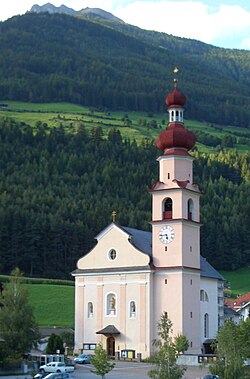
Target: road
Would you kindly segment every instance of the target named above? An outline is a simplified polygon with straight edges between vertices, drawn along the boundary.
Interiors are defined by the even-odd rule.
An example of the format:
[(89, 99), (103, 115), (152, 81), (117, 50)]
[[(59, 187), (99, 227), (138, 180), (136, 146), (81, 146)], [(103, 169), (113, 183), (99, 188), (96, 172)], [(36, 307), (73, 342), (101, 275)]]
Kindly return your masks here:
[[(152, 365), (144, 363), (130, 362), (126, 362), (120, 361), (115, 363), (115, 368), (110, 372), (106, 375), (106, 379), (127, 379), (131, 378), (142, 379), (147, 379), (149, 378), (147, 374), (152, 367)], [(73, 375), (73, 379), (89, 379), (98, 378), (98, 376), (91, 372), (93, 366), (88, 364), (84, 365), (77, 365)], [(203, 377), (208, 372), (208, 368), (192, 367), (188, 367), (182, 379), (199, 379)]]

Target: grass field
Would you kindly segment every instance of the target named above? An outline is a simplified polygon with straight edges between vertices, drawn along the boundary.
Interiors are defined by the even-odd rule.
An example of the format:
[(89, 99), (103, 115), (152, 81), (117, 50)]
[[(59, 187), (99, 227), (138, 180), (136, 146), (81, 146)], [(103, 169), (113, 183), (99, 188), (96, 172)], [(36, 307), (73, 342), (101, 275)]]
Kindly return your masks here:
[[(0, 101), (1, 104), (7, 104), (6, 108), (0, 108), (0, 118), (10, 117), (15, 119), (20, 122), (24, 122), (29, 125), (35, 128), (38, 121), (45, 123), (50, 127), (58, 127), (62, 125), (71, 132), (75, 130), (80, 124), (84, 124), (87, 130), (97, 126), (101, 126), (106, 137), (110, 129), (114, 127), (120, 130), (123, 138), (132, 140), (134, 139), (139, 143), (146, 138), (153, 141), (159, 134), (160, 130), (164, 129), (168, 122), (168, 113), (151, 115), (141, 112), (103, 112), (74, 104), (64, 103), (31, 103), (4, 101)], [(250, 130), (248, 129), (221, 127), (219, 129), (213, 125), (192, 120), (185, 120), (185, 126), (189, 129), (194, 131), (201, 131), (221, 138), (226, 134), (235, 133), (239, 136), (243, 133), (250, 138)], [(197, 143), (197, 148), (203, 152), (215, 152), (214, 148)], [(150, 126), (144, 126), (140, 124), (140, 120), (145, 120), (147, 124), (154, 120), (157, 122), (157, 129)], [(248, 145), (236, 145), (237, 151), (242, 152), (248, 151)], [(123, 116), (127, 115), (132, 124), (128, 127), (124, 126)]]
[[(27, 284), (29, 295), (29, 300), (33, 307), (35, 316), (39, 327), (55, 327), (74, 328), (74, 286), (47, 284)], [(250, 291), (250, 268), (245, 268), (232, 272), (226, 272), (224, 271), (220, 272), (226, 280), (230, 282), (230, 286), (231, 290), (234, 295), (242, 294)]]
[(74, 286), (55, 285), (45, 284), (28, 284), (29, 298), (34, 310), (34, 314), (39, 327), (57, 327), (74, 328)]
[(222, 271), (221, 273), (224, 277), (229, 283), (231, 292), (235, 295), (239, 295), (245, 293), (250, 292), (250, 269), (249, 267), (247, 268), (243, 268), (236, 271), (230, 271), (232, 272), (226, 271)]

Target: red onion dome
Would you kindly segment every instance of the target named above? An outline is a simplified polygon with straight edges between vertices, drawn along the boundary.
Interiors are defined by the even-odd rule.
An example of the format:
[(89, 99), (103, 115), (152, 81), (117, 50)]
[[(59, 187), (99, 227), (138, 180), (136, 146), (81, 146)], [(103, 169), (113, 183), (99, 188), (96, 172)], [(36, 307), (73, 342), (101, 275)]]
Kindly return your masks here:
[(168, 107), (175, 106), (179, 106), (183, 107), (186, 101), (186, 98), (184, 94), (182, 93), (175, 87), (173, 91), (168, 94), (165, 100), (165, 104), (166, 103)]
[(185, 148), (185, 149), (189, 150), (195, 145), (196, 139), (195, 135), (190, 131), (186, 129), (185, 128), (181, 123), (174, 123), (169, 125), (169, 128), (161, 132), (155, 142), (157, 147), (158, 148), (163, 151), (166, 149), (175, 148)]

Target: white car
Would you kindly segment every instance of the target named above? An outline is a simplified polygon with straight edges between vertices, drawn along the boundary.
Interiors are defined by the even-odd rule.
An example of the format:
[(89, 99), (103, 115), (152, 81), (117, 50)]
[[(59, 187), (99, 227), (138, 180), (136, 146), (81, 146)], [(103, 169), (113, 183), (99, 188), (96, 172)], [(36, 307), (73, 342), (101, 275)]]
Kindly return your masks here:
[(40, 366), (39, 371), (43, 373), (70, 373), (74, 371), (74, 366), (67, 366), (62, 362), (51, 362), (47, 364)]

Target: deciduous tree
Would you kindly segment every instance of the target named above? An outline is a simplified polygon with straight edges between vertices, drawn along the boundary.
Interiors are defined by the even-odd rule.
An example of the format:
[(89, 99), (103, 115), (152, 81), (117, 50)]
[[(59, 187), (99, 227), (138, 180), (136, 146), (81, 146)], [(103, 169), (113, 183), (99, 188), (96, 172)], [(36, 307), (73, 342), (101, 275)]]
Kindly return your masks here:
[(185, 370), (185, 369), (177, 365), (177, 359), (178, 353), (177, 349), (180, 351), (188, 348), (188, 342), (186, 337), (178, 335), (174, 340), (171, 335), (172, 322), (168, 318), (167, 313), (164, 313), (161, 317), (157, 325), (158, 329), (158, 334), (160, 338), (154, 341), (154, 344), (157, 349), (157, 351), (154, 356), (154, 362), (155, 366), (148, 374), (150, 378), (157, 379), (181, 379)]
[(33, 344), (37, 343), (39, 339), (39, 335), (36, 328), (36, 324), (32, 308), (28, 301), (28, 293), (22, 281), (22, 274), (18, 268), (15, 268), (11, 273), (10, 279), (8, 283), (4, 284), (2, 293), (0, 295), (0, 301), (1, 305), (0, 310), (0, 324), (1, 336), (4, 341), (4, 348), (9, 357), (17, 358), (23, 354), (29, 352)]
[(92, 372), (102, 377), (103, 378), (105, 378), (105, 374), (106, 374), (112, 370), (114, 368), (115, 364), (110, 362), (110, 359), (103, 347), (102, 344), (98, 344), (95, 350), (95, 354), (93, 358), (91, 358), (91, 362), (95, 368)]
[(243, 379), (245, 370), (244, 363), (245, 360), (250, 357), (250, 318), (245, 321), (241, 321), (237, 326), (232, 320), (228, 320), (225, 324), (218, 332), (215, 345), (216, 349), (216, 353), (218, 358), (216, 364), (210, 366), (210, 371), (214, 374), (218, 374), (224, 379)]

